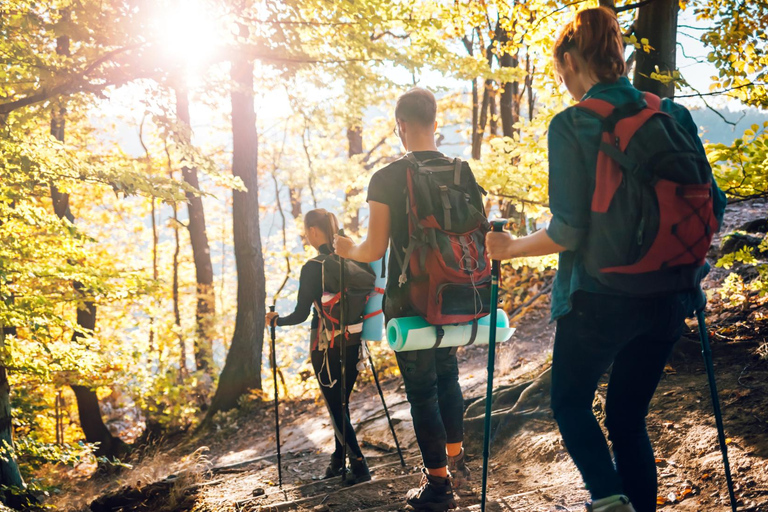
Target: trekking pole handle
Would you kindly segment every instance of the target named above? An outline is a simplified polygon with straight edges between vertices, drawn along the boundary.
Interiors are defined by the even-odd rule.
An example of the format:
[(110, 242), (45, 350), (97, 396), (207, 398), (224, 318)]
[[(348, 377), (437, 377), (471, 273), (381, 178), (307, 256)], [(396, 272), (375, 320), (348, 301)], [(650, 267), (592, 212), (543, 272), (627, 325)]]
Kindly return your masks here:
[[(270, 321), (269, 329), (270, 327), (270, 334), (273, 341), (275, 340), (276, 332), (276, 320), (274, 319)], [(269, 308), (270, 312), (274, 313), (276, 308), (275, 304), (269, 306)], [(273, 353), (273, 365), (276, 361), (276, 357)]]
[[(493, 232), (503, 232), (504, 228), (508, 223), (508, 219), (495, 219), (491, 221), (491, 227)], [(498, 284), (500, 272), (500, 260), (492, 260), (492, 281)], [(495, 304), (491, 307), (494, 308)]]
[(505, 229), (504, 228), (508, 223), (508, 219), (495, 219), (491, 221), (490, 221), (492, 229), (492, 231), (497, 232), (501, 232)]

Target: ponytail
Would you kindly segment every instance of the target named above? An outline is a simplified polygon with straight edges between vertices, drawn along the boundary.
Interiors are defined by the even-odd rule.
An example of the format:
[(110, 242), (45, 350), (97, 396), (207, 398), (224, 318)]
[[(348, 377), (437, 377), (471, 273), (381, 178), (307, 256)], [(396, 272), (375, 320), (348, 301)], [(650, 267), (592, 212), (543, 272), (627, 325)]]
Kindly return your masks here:
[(600, 82), (613, 83), (625, 74), (626, 64), (624, 58), (624, 45), (623, 36), (617, 19), (614, 13), (606, 7), (600, 7), (583, 10), (577, 13), (575, 18), (565, 26), (554, 47), (554, 57), (557, 64), (563, 64), (565, 52), (576, 50), (586, 63), (590, 70)]
[(333, 245), (334, 235), (338, 232), (339, 228), (338, 222), (336, 216), (332, 213), (324, 209), (314, 209), (306, 213), (304, 219), (305, 228), (309, 228), (314, 227), (320, 229), (325, 235), (328, 243), (333, 251)]

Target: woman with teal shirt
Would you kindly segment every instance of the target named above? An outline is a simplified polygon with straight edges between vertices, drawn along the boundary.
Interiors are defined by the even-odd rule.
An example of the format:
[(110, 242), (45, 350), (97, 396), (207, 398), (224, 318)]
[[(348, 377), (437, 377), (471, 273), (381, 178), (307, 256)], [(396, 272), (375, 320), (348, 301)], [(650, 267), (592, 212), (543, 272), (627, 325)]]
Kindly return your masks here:
[[(516, 240), (506, 233), (488, 233), (487, 247), (492, 260), (559, 253), (559, 264), (551, 299), (552, 319), (557, 324), (552, 365), (552, 409), (567, 448), (592, 496), (587, 508), (592, 512), (651, 512), (656, 510), (657, 482), (655, 459), (645, 424), (648, 407), (673, 346), (683, 331), (685, 318), (704, 306), (705, 300), (699, 284), (710, 268), (705, 264), (698, 269), (694, 286), (687, 290), (649, 297), (635, 296), (605, 285), (586, 270), (585, 242), (590, 231), (598, 163), (604, 126), (603, 120), (583, 108), (571, 107), (556, 115), (549, 126), (549, 199), (552, 218), (547, 229)], [(633, 87), (625, 75), (623, 36), (614, 13), (605, 8), (582, 10), (564, 29), (555, 46), (554, 59), (557, 76), (576, 100), (602, 100), (618, 108), (644, 100), (643, 93)], [(672, 117), (683, 133), (687, 132), (696, 151), (705, 155), (696, 126), (686, 108), (665, 98), (658, 109)], [(612, 364), (612, 369), (607, 394), (605, 423), (613, 448), (613, 457), (591, 407), (599, 380)], [(711, 211), (719, 225), (727, 202), (708, 170), (711, 183)]]

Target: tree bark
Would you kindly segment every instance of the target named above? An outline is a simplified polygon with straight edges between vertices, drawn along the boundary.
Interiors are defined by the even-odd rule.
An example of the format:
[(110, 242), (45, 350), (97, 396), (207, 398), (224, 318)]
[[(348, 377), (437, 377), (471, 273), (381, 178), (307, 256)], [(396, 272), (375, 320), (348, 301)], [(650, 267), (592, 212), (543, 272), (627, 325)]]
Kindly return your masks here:
[[(128, 445), (110, 433), (103, 421), (98, 403), (98, 398), (95, 391), (87, 387), (79, 385), (70, 385), (76, 396), (81, 427), (88, 443), (98, 443), (98, 447), (95, 453), (97, 456), (116, 457), (124, 455), (128, 450)], [(74, 342), (85, 336), (87, 332), (94, 330), (96, 322), (96, 306), (94, 302), (86, 298), (86, 291), (80, 282), (74, 281), (73, 286), (84, 302), (77, 310), (77, 325), (71, 338)], [(73, 223), (75, 219), (69, 207), (69, 195), (58, 190), (55, 185), (51, 184), (51, 196), (55, 214), (61, 219), (65, 218)], [(64, 142), (66, 108), (62, 106), (53, 110), (51, 122), (51, 134), (59, 141)], [(57, 53), (61, 55), (69, 55), (69, 36), (60, 36), (57, 40)]]
[[(128, 445), (118, 438), (112, 435), (102, 420), (97, 394), (93, 389), (82, 385), (70, 385), (75, 394), (78, 407), (79, 420), (87, 442), (92, 443), (99, 443), (94, 454), (99, 457), (121, 457), (129, 451)], [(86, 331), (91, 331), (95, 328), (96, 318), (96, 304), (91, 301), (86, 301), (83, 308), (79, 308), (77, 312), (77, 324), (79, 328), (75, 329), (72, 337), (73, 341), (83, 337)], [(74, 286), (79, 295), (83, 295), (85, 291), (80, 283), (75, 282)]]
[(302, 214), (302, 202), (301, 198), (302, 194), (302, 188), (289, 187), (289, 193), (291, 208), (291, 213), (292, 217), (296, 220), (300, 219)]
[[(213, 273), (209, 243), (206, 230), (205, 217), (202, 197), (190, 192), (186, 192), (189, 221), (187, 225), (190, 236), (196, 273), (197, 289), (195, 359), (197, 370), (212, 371), (212, 348), (213, 330), (215, 318), (215, 294), (213, 286)], [(191, 143), (191, 130), (188, 95), (187, 90), (180, 87), (175, 89), (177, 118), (188, 128), (186, 143)], [(199, 183), (197, 171), (194, 167), (183, 166), (182, 173), (184, 181), (199, 191)]]
[(678, 0), (656, 0), (639, 8), (635, 26), (635, 33), (638, 41), (646, 38), (653, 49), (648, 53), (642, 50), (636, 51), (636, 69), (634, 77), (634, 86), (640, 90), (652, 93), (664, 98), (673, 98), (675, 90), (674, 83), (670, 82), (666, 84), (650, 78), (651, 74), (656, 72), (656, 66), (663, 73), (673, 73), (676, 69), (676, 44), (679, 4)]
[(473, 130), (474, 134), (474, 138), (472, 144), (472, 159), (479, 160), (481, 156), (482, 146), (485, 130), (488, 123), (488, 113), (490, 105), (490, 91), (493, 85), (493, 81), (488, 79), (483, 82), (483, 90), (482, 101), (479, 113), (479, 119), (476, 130)]
[[(264, 265), (260, 236), (257, 163), (258, 159), (258, 139), (254, 106), (254, 63), (238, 56), (232, 61), (231, 72), (233, 87), (231, 92), (233, 147), (233, 174), (242, 180), (247, 190), (233, 192), (233, 224), (235, 257), (238, 278), (236, 323), (232, 341), (216, 392), (207, 415), (208, 420), (219, 410), (225, 411), (236, 407), (238, 399), (250, 389), (261, 389), (261, 374), (263, 342), (265, 326), (265, 303), (266, 299)], [(241, 35), (247, 36), (247, 27), (240, 25)]]
[[(500, 101), (500, 115), (502, 123), (502, 134), (507, 137), (512, 137), (517, 130), (514, 126), (519, 122), (520, 116), (520, 99), (519, 82), (512, 82), (510, 83), (504, 83)], [(504, 54), (500, 59), (500, 64), (502, 68), (506, 67), (515, 68), (519, 66), (519, 60), (516, 55)]]
[(498, 100), (496, 88), (491, 83), (491, 89), (489, 93), (490, 109), (490, 133), (493, 137), (498, 135)]
[[(360, 123), (355, 126), (348, 127), (347, 131), (348, 147), (348, 156), (350, 159), (363, 153), (362, 120), (360, 120)], [(359, 209), (351, 213), (344, 224), (346, 229), (353, 233), (359, 232)], [(346, 200), (348, 201), (361, 193), (361, 189), (356, 188), (349, 190), (346, 194)]]
[[(8, 381), (6, 368), (0, 365), (0, 442), (3, 446), (7, 445), (13, 448), (13, 431), (10, 392), (10, 385)], [(12, 454), (7, 454), (0, 458), (0, 485), (11, 487), (24, 488), (25, 484), (21, 475), (17, 464)], [(5, 342), (5, 329), (0, 325), (0, 349), (4, 348)]]

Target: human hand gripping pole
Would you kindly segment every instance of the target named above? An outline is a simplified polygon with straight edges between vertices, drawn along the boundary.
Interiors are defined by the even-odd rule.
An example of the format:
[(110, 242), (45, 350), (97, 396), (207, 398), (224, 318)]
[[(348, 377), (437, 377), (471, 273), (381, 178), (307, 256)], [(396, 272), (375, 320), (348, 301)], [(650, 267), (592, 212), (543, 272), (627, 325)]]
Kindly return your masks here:
[[(486, 506), (488, 466), (490, 451), (491, 419), (492, 409), (493, 377), (494, 373), (495, 359), (496, 329), (490, 328), (489, 333), (487, 377), (486, 404), (485, 410), (484, 427), (483, 460), (482, 479), (481, 511), (485, 512)], [(498, 292), (500, 273), (500, 260), (492, 260), (491, 287), (490, 322), (490, 326), (495, 326), (497, 321)], [(492, 230), (496, 232), (502, 232), (507, 223), (507, 219), (499, 219), (491, 221)]]
[[(279, 408), (279, 394), (277, 378), (276, 347), (276, 319), (273, 319), (270, 323), (271, 345), (271, 364), (273, 376), (274, 394), (275, 427), (276, 437), (276, 442), (278, 477), (279, 486), (282, 488), (281, 450), (280, 441)], [(271, 312), (275, 312), (275, 304), (269, 306)]]

